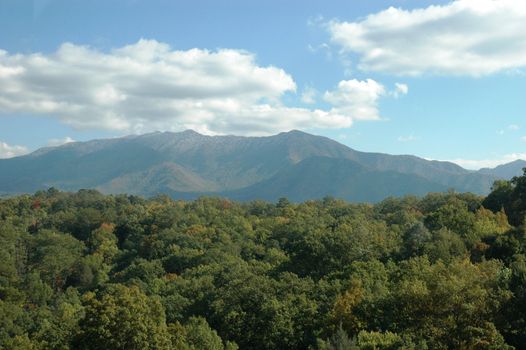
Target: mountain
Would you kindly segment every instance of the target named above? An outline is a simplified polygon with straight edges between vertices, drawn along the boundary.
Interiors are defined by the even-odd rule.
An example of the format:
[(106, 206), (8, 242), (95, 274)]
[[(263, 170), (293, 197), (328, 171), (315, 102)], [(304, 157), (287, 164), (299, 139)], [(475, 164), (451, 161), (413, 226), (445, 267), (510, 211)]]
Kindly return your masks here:
[(506, 164), (500, 165), (493, 169), (489, 168), (484, 168), (479, 170), (479, 173), (484, 174), (491, 175), (500, 178), (507, 179), (511, 179), (512, 177), (519, 176), (523, 174), (523, 169), (526, 168), (526, 160), (517, 160)]
[(207, 136), (188, 130), (180, 133), (162, 132), (119, 138), (70, 143), (58, 147), (44, 148), (25, 156), (0, 160), (0, 195), (31, 192), (52, 187), (73, 191), (82, 188), (94, 188), (106, 193), (128, 193), (148, 196), (164, 193), (180, 198), (194, 198), (200, 195), (219, 195), (241, 200), (262, 199), (273, 200), (285, 196), (298, 201), (331, 195), (353, 201), (377, 201), (386, 197), (409, 194), (422, 195), (428, 192), (451, 189), (487, 194), (495, 178), (511, 178), (522, 163), (516, 162), (493, 169), (470, 171), (450, 162), (430, 161), (410, 155), (392, 155), (357, 151), (328, 138), (297, 131), (292, 131), (267, 137)]
[(239, 200), (249, 200), (255, 198), (273, 201), (281, 197), (285, 197), (293, 201), (299, 202), (314, 198), (320, 198), (327, 196), (350, 199), (356, 202), (377, 202), (388, 196), (401, 196), (410, 194), (417, 195), (424, 195), (429, 192), (436, 192), (448, 190), (446, 186), (435, 183), (413, 174), (408, 174), (392, 171), (379, 171), (373, 170), (349, 159), (339, 158), (319, 157), (315, 156), (306, 159), (281, 171), (271, 178), (241, 190), (225, 193), (227, 197)]

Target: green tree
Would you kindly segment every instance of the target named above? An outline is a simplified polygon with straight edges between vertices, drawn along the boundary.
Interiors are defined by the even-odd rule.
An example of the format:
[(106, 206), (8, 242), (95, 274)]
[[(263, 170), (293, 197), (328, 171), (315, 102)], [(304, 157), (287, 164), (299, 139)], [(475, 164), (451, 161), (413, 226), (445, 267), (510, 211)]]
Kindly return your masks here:
[(81, 257), (84, 246), (82, 242), (69, 235), (47, 230), (43, 230), (32, 238), (29, 262), (31, 268), (39, 272), (42, 279), (51, 286), (55, 291), (63, 288), (67, 279), (71, 274), (74, 266)]
[(340, 324), (335, 334), (329, 339), (325, 341), (319, 339), (317, 343), (317, 348), (320, 350), (359, 350), (360, 348), (354, 340), (350, 338), (343, 328), (341, 324)]
[(158, 298), (149, 298), (136, 287), (126, 287), (122, 285), (114, 285), (98, 295), (87, 293), (84, 297), (85, 315), (80, 322), (80, 332), (76, 338), (74, 344), (77, 349), (129, 349), (133, 350), (146, 349), (158, 350), (172, 348), (165, 319), (164, 310)]
[(526, 167), (522, 176), (515, 177), (510, 181), (499, 180), (495, 182), (492, 188), (492, 191), (483, 202), (483, 205), (494, 212), (500, 211), (504, 209), (508, 217), (510, 224), (515, 226), (519, 226), (523, 224), (526, 216)]

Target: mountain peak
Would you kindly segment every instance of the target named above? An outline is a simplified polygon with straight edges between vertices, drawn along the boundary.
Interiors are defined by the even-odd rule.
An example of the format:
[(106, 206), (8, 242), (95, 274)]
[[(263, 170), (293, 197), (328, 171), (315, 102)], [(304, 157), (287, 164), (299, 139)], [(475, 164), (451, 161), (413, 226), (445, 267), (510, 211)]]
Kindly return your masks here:
[(179, 134), (189, 136), (205, 136), (199, 133), (194, 130), (190, 129), (187, 129), (183, 131), (178, 133)]
[(279, 133), (278, 135), (288, 135), (292, 136), (301, 135), (306, 135), (315, 136), (310, 134), (309, 134), (300, 130), (294, 129), (289, 131)]

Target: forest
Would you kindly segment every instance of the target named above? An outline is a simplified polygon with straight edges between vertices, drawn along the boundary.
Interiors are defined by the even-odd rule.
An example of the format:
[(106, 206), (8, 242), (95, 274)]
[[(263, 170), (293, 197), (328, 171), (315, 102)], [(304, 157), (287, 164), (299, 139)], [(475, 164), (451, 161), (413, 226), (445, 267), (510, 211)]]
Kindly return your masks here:
[(127, 195), (104, 195), (91, 189), (71, 193), (50, 189), (0, 200), (0, 349), (177, 349), (194, 350), (275, 349), (526, 349), (526, 168), (523, 176), (495, 183), (488, 197), (450, 191), (418, 197), (389, 198), (377, 204), (353, 204), (332, 198), (296, 203), (283, 198), (275, 203), (261, 201), (241, 202), (205, 197), (192, 201), (175, 200), (163, 195), (148, 199)]

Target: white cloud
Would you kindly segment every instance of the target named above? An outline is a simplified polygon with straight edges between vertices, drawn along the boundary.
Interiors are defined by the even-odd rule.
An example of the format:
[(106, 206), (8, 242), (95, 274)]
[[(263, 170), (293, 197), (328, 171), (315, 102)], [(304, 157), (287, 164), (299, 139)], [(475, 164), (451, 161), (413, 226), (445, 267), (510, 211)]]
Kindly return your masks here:
[(407, 95), (409, 90), (408, 85), (401, 83), (395, 83), (395, 89), (392, 93), (392, 95), (396, 98), (398, 98), (403, 95)]
[(479, 76), (506, 70), (513, 70), (526, 66), (526, 2), (515, 0), (457, 0), (445, 5), (409, 10), (391, 8), (368, 16), (363, 20), (355, 22), (330, 21), (328, 27), (332, 42), (341, 47), (343, 51), (356, 53), (359, 57), (359, 69), (386, 72), (401, 75), (417, 75), (426, 73)]
[[(166, 44), (151, 40), (141, 40), (134, 44), (104, 52), (93, 48), (65, 43), (55, 53), (13, 54), (0, 50), (0, 113), (34, 113), (56, 118), (78, 129), (105, 129), (139, 133), (156, 130), (180, 130), (190, 128), (209, 134), (235, 133), (249, 135), (267, 134), (294, 129), (349, 127), (355, 119), (378, 119), (376, 101), (384, 88), (373, 81), (351, 83), (348, 96), (335, 97), (333, 92), (326, 93), (337, 105), (327, 110), (287, 107), (282, 102), (283, 94), (296, 92), (296, 85), (292, 77), (283, 70), (273, 66), (263, 67), (256, 64), (254, 55), (245, 51), (225, 49), (214, 51), (196, 49), (177, 51)], [(345, 88), (349, 82), (341, 82), (339, 89)]]
[(410, 134), (412, 135), (403, 136), (399, 136), (397, 139), (397, 141), (402, 142), (410, 142), (420, 140), (420, 137), (414, 136), (416, 135)]
[(316, 89), (310, 86), (307, 86), (304, 90), (301, 97), (301, 101), (306, 104), (312, 104), (316, 103), (316, 99), (317, 93)]
[(52, 147), (54, 147), (69, 143), (74, 142), (76, 141), (67, 135), (65, 138), (56, 138), (48, 140), (47, 145), (47, 146)]
[(448, 160), (459, 165), (465, 168), (470, 169), (477, 170), (483, 168), (493, 168), (500, 165), (512, 162), (519, 159), (526, 160), (526, 153), (511, 153), (513, 154), (508, 154), (496, 159), (471, 160), (464, 159), (460, 159)]
[(514, 131), (516, 131), (520, 129), (520, 126), (519, 126), (515, 124), (512, 124), (508, 126), (508, 129)]
[(383, 85), (371, 79), (361, 81), (354, 79), (348, 80), (340, 81), (336, 90), (325, 92), (324, 99), (335, 107), (331, 110), (342, 115), (348, 115), (353, 116), (353, 119), (360, 120), (377, 120), (381, 119), (378, 108), (378, 99), (387, 93)]
[(23, 146), (14, 145), (10, 145), (4, 142), (0, 142), (0, 159), (10, 158), (23, 155), (28, 153), (29, 152), (27, 148)]
[(522, 139), (522, 141), (526, 142), (526, 136), (524, 136), (520, 139)]

